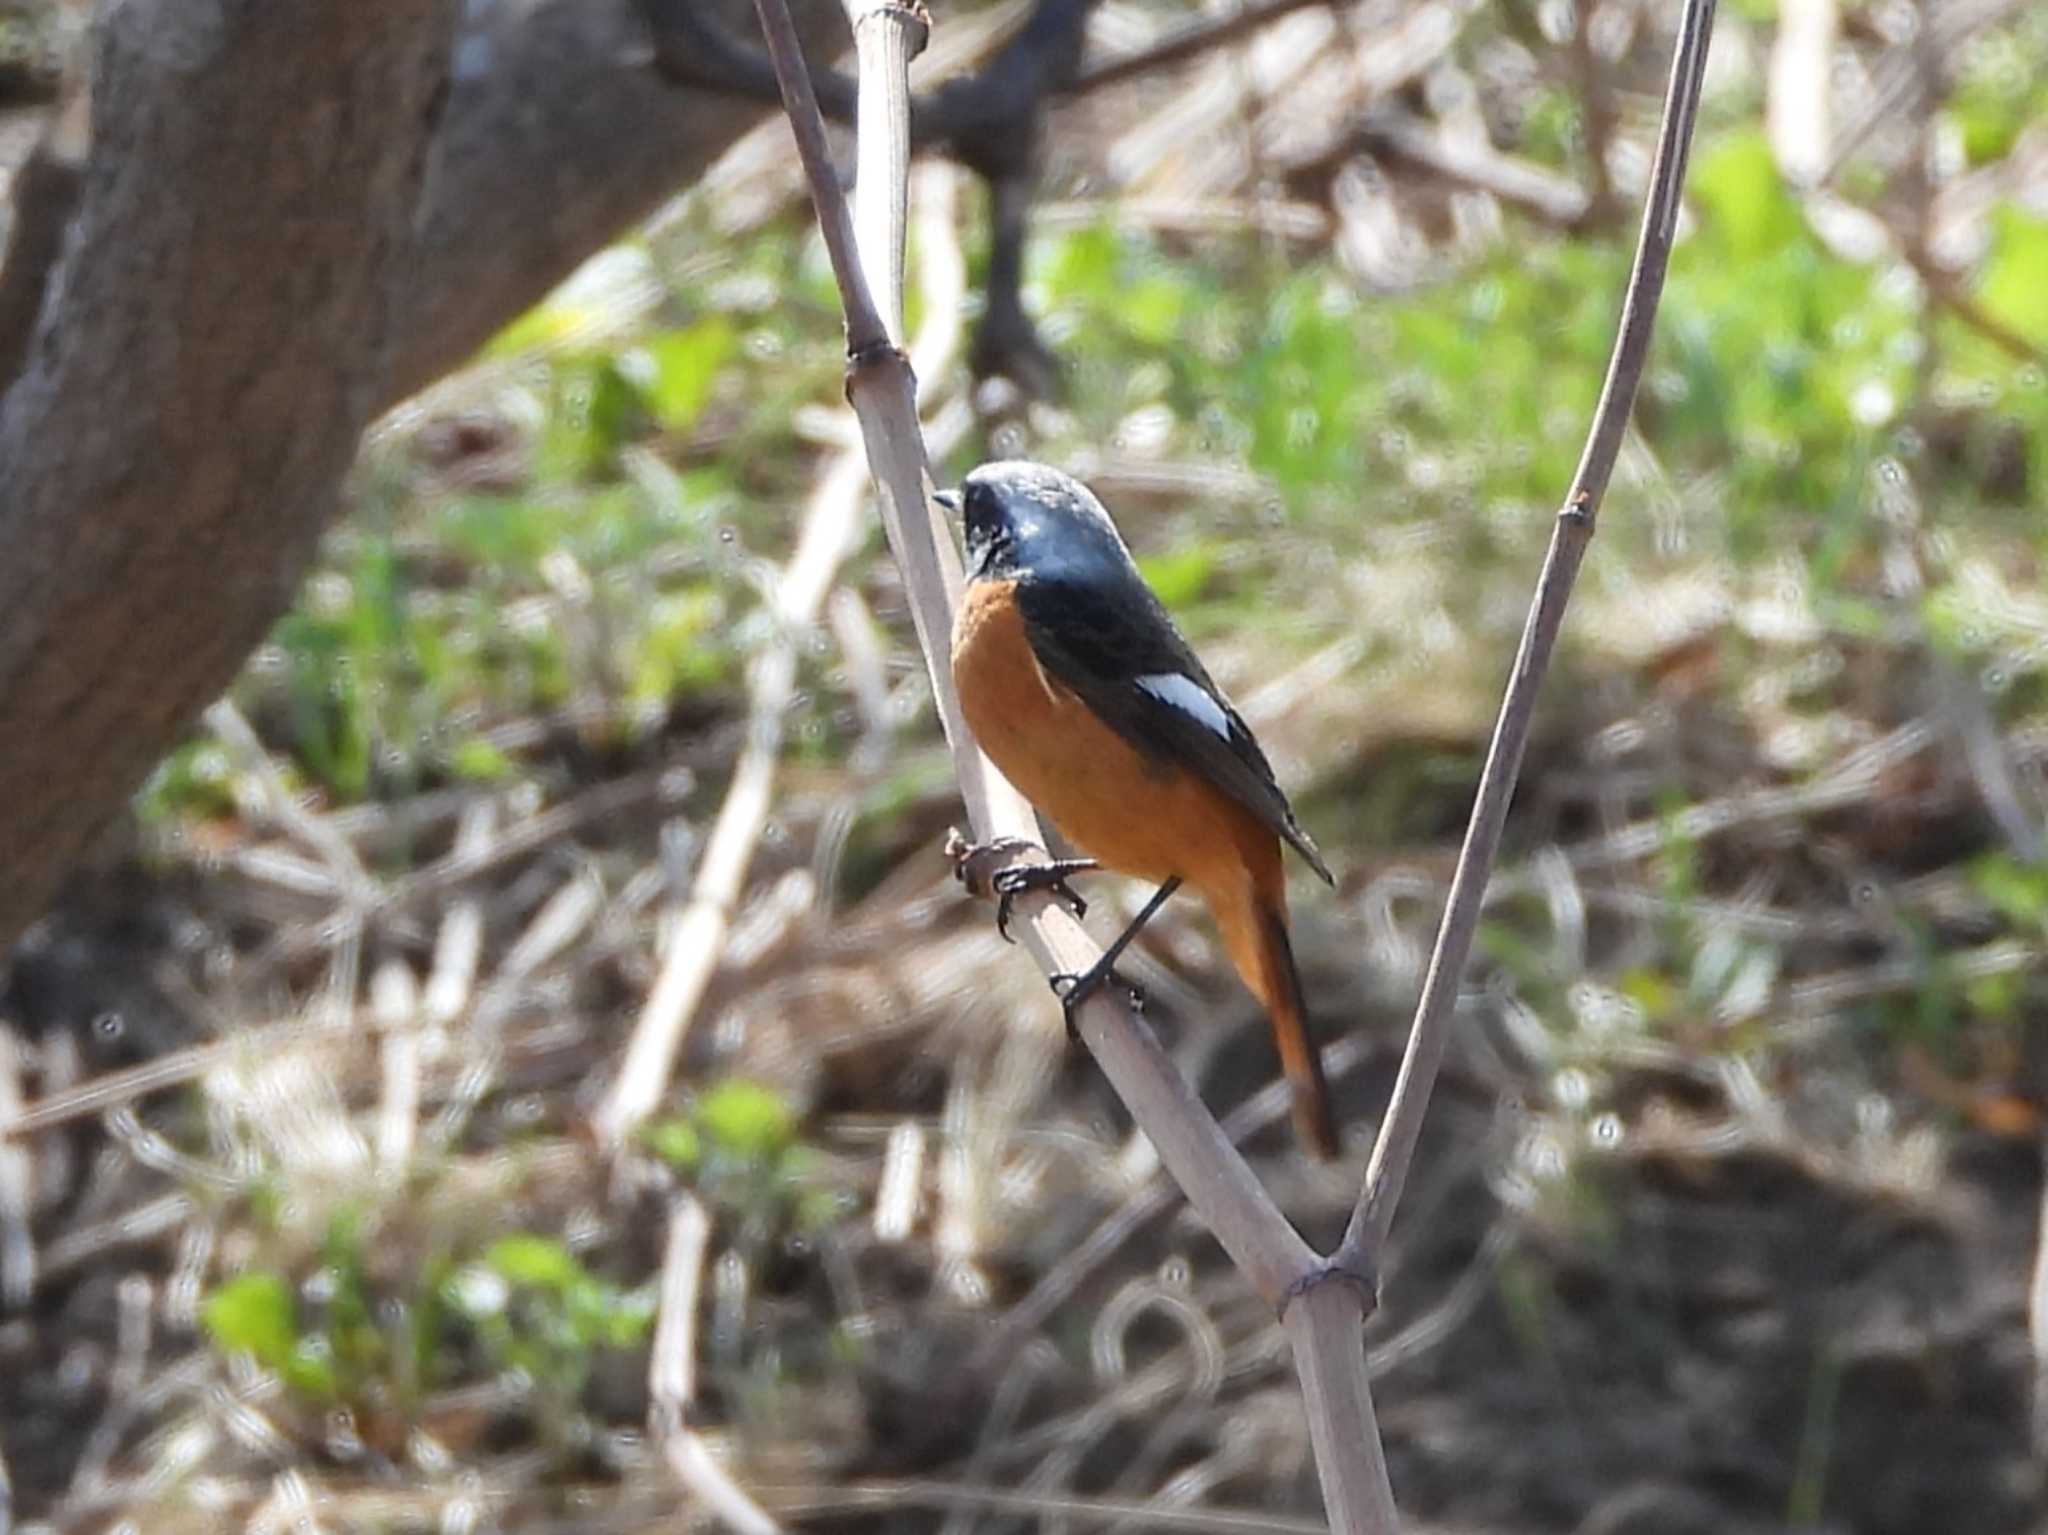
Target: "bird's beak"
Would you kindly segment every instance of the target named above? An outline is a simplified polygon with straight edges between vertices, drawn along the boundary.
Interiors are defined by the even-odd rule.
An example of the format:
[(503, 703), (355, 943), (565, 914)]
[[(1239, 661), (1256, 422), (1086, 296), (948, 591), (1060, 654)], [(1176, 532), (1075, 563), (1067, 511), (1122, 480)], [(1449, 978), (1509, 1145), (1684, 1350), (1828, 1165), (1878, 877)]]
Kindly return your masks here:
[(935, 492), (932, 499), (950, 513), (956, 516), (960, 514), (960, 498), (956, 491), (941, 490)]

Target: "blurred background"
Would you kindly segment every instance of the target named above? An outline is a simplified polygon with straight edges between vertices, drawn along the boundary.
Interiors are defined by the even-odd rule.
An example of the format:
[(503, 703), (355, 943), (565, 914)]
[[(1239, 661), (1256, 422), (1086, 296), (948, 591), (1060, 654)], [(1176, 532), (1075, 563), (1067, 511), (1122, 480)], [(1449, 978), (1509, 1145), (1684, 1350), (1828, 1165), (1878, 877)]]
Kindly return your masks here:
[[(782, 122), (767, 118), (696, 185), (368, 438), (318, 569), (231, 694), (155, 773), (123, 831), (13, 959), (0, 1105), (41, 1116), (0, 1148), (0, 1453), (23, 1528), (626, 1531), (705, 1523), (884, 1531), (1320, 1529), (1320, 1500), (1284, 1338), (1160, 1175), (1032, 969), (948, 878), (940, 842), (963, 818), (842, 392), (840, 311)], [(2048, 1518), (2048, 1268), (2041, 1268), (2048, 782), (2048, 9), (2016, 0), (1727, 0), (1650, 370), (1550, 681), (1369, 1342), (1396, 1497), (1419, 1532), (2020, 1532)], [(1391, 1079), (1524, 604), (1600, 387), (1634, 235), (1677, 8), (1666, 0), (1378, 0), (1257, 10), (1105, 0), (1090, 15), (1079, 83), (1050, 99), (1013, 274), (980, 176), (936, 156), (913, 181), (910, 318), (929, 433), (945, 474), (1020, 453), (1084, 476), (1114, 509), (1148, 576), (1266, 742), (1339, 886), (1297, 885), (1297, 940), (1347, 1132), (1342, 1166), (1309, 1164), (1288, 1133), (1265, 1030), (1192, 902), (1169, 907), (1135, 960), (1154, 1025), (1312, 1239), (1340, 1231)], [(1028, 14), (1010, 1), (937, 17), (920, 88), (974, 67)], [(0, 7), (0, 86), (57, 68), (79, 23), (17, 0)], [(1103, 937), (1146, 891), (1088, 883)], [(695, 1329), (655, 1347), (663, 1284)]]

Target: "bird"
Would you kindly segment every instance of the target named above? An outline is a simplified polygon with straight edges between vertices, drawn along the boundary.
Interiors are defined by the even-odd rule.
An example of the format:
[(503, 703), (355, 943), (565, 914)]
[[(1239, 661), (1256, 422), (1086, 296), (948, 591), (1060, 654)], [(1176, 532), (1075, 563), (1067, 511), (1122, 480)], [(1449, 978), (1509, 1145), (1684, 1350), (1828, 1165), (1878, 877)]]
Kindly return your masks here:
[(1056, 887), (1083, 914), (1064, 877), (1096, 866), (1160, 884), (1140, 914), (1085, 976), (1054, 978), (1068, 1012), (1112, 974), (1116, 957), (1183, 883), (1203, 897), (1237, 973), (1266, 1012), (1290, 1091), (1296, 1133), (1312, 1154), (1333, 1159), (1340, 1149), (1290, 937), (1282, 845), (1293, 848), (1327, 885), (1335, 879), (1294, 813), (1250, 727), (1207, 671), (1145, 580), (1102, 502), (1082, 482), (1044, 464), (1013, 459), (982, 464), (936, 498), (962, 521), (967, 579), (951, 636), (951, 667), (963, 718), (995, 766), (1088, 858), (1007, 868), (994, 884), (1005, 901), (1026, 888)]

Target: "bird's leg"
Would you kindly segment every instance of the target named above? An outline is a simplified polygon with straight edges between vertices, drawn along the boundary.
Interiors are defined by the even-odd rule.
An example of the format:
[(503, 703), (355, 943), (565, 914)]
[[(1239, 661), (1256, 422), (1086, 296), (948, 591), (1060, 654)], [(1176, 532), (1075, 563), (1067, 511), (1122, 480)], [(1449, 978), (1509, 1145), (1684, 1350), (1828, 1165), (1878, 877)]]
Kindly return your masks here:
[(1168, 879), (1151, 897), (1135, 918), (1109, 946), (1099, 960), (1086, 971), (1078, 975), (1063, 974), (1052, 977), (1050, 983), (1059, 997), (1071, 1031), (1074, 1010), (1113, 976), (1116, 961), (1152, 918), (1181, 885), (1181, 877), (1176, 875)]
[(970, 844), (955, 831), (947, 840), (946, 851), (962, 884), (975, 894), (997, 898), (997, 930), (1006, 941), (1014, 941), (1007, 930), (1016, 896), (1032, 891), (1049, 889), (1078, 919), (1086, 916), (1087, 902), (1066, 883), (1070, 875), (1096, 870), (1101, 866), (1093, 859), (1046, 860), (1041, 847), (1025, 838), (1005, 837), (979, 844)]

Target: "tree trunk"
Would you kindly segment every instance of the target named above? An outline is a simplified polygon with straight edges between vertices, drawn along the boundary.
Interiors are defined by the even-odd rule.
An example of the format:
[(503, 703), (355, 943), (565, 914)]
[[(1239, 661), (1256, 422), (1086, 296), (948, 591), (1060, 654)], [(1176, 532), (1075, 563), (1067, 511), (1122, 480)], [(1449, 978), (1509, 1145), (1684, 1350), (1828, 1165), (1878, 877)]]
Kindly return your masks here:
[(377, 412), (447, 369), (757, 120), (758, 108), (658, 80), (629, 0), (116, 0), (104, 8), (93, 80), (94, 134), (63, 252), (40, 285), (38, 320), (0, 416), (0, 940), (2, 952), (46, 906), (62, 878), (198, 711), (218, 695), (289, 601), (330, 516), (361, 430)]

